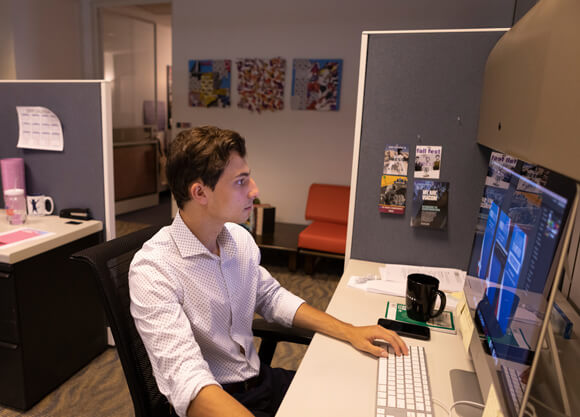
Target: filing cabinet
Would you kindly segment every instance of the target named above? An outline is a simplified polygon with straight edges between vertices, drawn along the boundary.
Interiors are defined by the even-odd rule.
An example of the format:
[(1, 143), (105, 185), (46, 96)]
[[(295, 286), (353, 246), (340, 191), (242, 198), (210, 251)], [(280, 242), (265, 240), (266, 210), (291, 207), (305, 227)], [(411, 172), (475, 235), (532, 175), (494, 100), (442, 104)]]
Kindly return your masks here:
[[(47, 244), (46, 240), (57, 239), (60, 232), (55, 231), (49, 238), (37, 241), (41, 252), (17, 261), (0, 262), (0, 404), (20, 410), (28, 409), (86, 365), (107, 347), (105, 318), (96, 287), (84, 266), (69, 260), (70, 255), (85, 248), (98, 244), (101, 239), (101, 231), (77, 238), (78, 232), (53, 244)], [(46, 250), (47, 245), (56, 247)]]

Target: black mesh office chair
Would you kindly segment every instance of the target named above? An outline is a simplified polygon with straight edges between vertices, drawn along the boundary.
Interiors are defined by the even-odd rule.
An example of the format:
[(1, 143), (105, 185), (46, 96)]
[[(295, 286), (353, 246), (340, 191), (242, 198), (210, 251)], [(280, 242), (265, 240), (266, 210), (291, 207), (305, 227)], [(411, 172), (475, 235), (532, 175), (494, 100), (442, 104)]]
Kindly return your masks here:
[[(73, 254), (71, 259), (83, 262), (89, 266), (100, 293), (105, 311), (115, 342), (133, 402), (136, 417), (176, 416), (164, 395), (160, 393), (153, 375), (151, 365), (142, 341), (137, 331), (129, 309), (130, 301), (129, 297), (128, 274), (130, 263), (136, 251), (157, 232), (158, 228), (150, 227), (98, 245)], [(270, 364), (277, 342), (282, 341), (304, 344), (309, 344), (314, 333), (298, 329), (290, 329), (268, 323), (262, 319), (255, 319), (253, 324), (254, 336), (262, 338), (258, 355), (263, 362)]]

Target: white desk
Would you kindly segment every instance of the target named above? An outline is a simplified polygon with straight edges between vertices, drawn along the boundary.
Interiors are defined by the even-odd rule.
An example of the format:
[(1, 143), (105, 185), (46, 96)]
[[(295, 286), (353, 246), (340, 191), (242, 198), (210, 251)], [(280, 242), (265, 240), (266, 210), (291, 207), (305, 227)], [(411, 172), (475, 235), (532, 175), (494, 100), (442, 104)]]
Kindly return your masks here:
[[(276, 417), (319, 417), (324, 416), (343, 417), (370, 417), (375, 415), (377, 367), (377, 359), (356, 350), (347, 343), (336, 340), (317, 333), (311, 343)], [(327, 312), (344, 321), (357, 325), (376, 324), (378, 317), (384, 317), (388, 300), (404, 302), (402, 298), (369, 293), (346, 286), (351, 275), (379, 274), (378, 267), (383, 264), (351, 260), (343, 275), (328, 307)], [(453, 403), (451, 384), (449, 373), (451, 369), (473, 370), (459, 336), (431, 331), (431, 340), (427, 342), (405, 338), (408, 344), (425, 346), (432, 391), (432, 396), (449, 406)], [(439, 406), (434, 405), (435, 416), (446, 416)]]
[(28, 216), (26, 222), (21, 225), (11, 225), (7, 222), (6, 217), (5, 210), (0, 210), (0, 233), (22, 228), (36, 229), (52, 233), (45, 237), (30, 239), (17, 244), (6, 247), (0, 247), (0, 263), (13, 264), (23, 260), (79, 239), (97, 232), (101, 231), (103, 227), (102, 222), (96, 220), (80, 221), (80, 224), (66, 224), (72, 220), (54, 216)]

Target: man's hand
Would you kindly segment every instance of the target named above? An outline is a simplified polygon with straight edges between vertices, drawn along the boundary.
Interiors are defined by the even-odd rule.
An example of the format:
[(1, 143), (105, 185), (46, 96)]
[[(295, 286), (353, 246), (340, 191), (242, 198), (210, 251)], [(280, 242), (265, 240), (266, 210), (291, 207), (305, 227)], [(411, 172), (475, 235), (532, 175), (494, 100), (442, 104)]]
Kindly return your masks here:
[(373, 343), (376, 340), (383, 340), (389, 343), (394, 349), (397, 356), (402, 354), (407, 355), (408, 353), (408, 349), (404, 341), (394, 332), (378, 325), (360, 327), (352, 326), (348, 333), (347, 340), (357, 349), (374, 355), (378, 357), (385, 357), (389, 355), (383, 347), (378, 346)]
[(388, 355), (386, 350), (379, 346), (372, 344), (376, 340), (383, 340), (392, 345), (397, 355), (409, 353), (406, 345), (402, 339), (394, 332), (377, 325), (357, 327), (339, 320), (304, 303), (297, 309), (293, 323), (294, 326), (312, 330), (349, 342), (356, 348), (360, 350), (374, 355), (378, 357)]

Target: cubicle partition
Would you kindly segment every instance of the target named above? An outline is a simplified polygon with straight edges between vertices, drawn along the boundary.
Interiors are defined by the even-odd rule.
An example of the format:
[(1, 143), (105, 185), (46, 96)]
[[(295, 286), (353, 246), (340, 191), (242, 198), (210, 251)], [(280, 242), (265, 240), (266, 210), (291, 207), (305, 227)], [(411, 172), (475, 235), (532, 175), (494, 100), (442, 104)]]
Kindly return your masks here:
[[(107, 241), (115, 237), (115, 220), (112, 145), (112, 125), (109, 87), (107, 82), (95, 80), (96, 81), (8, 81), (0, 82), (0, 158), (21, 157), (25, 162), (26, 190), (28, 194), (36, 193), (50, 195), (54, 200), (56, 213), (65, 208), (89, 208), (94, 218), (103, 222)], [(63, 151), (52, 151), (18, 148), (19, 128), (16, 106), (40, 106), (48, 108), (59, 118), (62, 125), (64, 147)], [(0, 207), (5, 205), (0, 195)]]
[[(357, 259), (377, 262), (459, 268), (466, 269), (469, 258), (490, 152), (476, 143), (482, 85), (486, 60), (492, 48), (507, 29), (472, 29), (468, 30), (442, 30), (363, 32), (362, 39), (360, 73), (352, 173), (346, 260)], [(439, 181), (449, 181), (448, 222), (444, 230), (411, 227), (413, 197), (415, 145), (433, 145), (442, 146)], [(385, 145), (409, 145), (408, 181), (405, 214), (390, 214), (378, 212)]]

